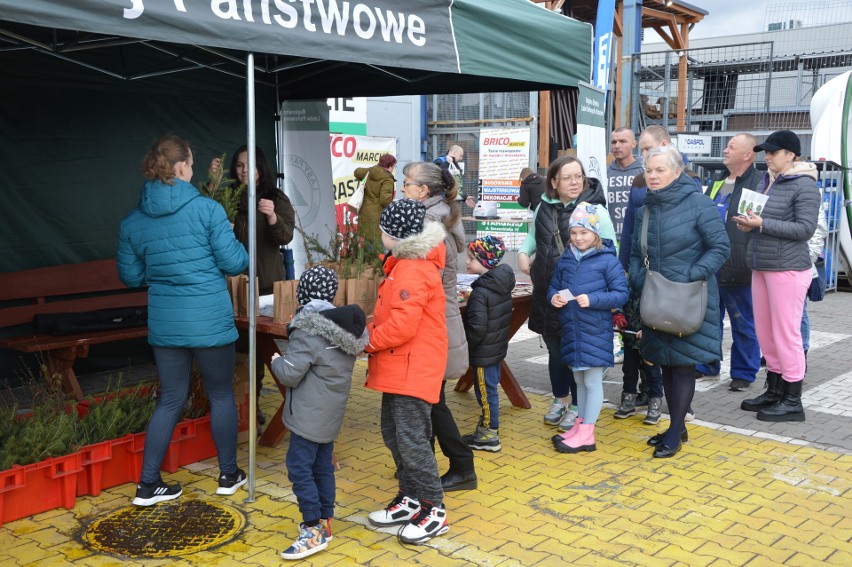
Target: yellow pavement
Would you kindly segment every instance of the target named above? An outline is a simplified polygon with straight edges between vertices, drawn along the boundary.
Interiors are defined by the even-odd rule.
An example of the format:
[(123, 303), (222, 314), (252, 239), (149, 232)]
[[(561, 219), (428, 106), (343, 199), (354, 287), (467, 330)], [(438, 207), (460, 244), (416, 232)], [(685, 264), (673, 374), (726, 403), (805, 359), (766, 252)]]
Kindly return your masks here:
[[(606, 408), (597, 424), (597, 451), (573, 456), (556, 453), (548, 440), (556, 432), (541, 422), (551, 400), (531, 393), (532, 410), (513, 409), (501, 396), (501, 453), (477, 452), (478, 491), (447, 493), (445, 500), (451, 531), (421, 547), (399, 544), (394, 530), (377, 531), (366, 523), (367, 513), (382, 507), (396, 494), (390, 455), (382, 444), (379, 428), (380, 395), (362, 388), (365, 365), (359, 361), (344, 428), (335, 448), (341, 467), (337, 474), (337, 517), (332, 525), (334, 538), (327, 550), (303, 560), (312, 565), (398, 565), (402, 562), (421, 565), (597, 565), (852, 565), (852, 456), (689, 425), (690, 440), (673, 459), (653, 459), (645, 440), (667, 425), (643, 426), (640, 419), (614, 420)], [(297, 536), (298, 509), (283, 465), (287, 439), (277, 449), (258, 448), (256, 502), (244, 503), (245, 491), (223, 500), (246, 513), (246, 526), (235, 538), (219, 547), (172, 559), (147, 560), (109, 556), (93, 552), (81, 544), (81, 534), (92, 521), (128, 505), (136, 487), (130, 484), (106, 490), (97, 497), (80, 497), (74, 510), (59, 509), (0, 526), (0, 565), (237, 565), (268, 565), (285, 563), (278, 555)], [(216, 459), (209, 459), (164, 478), (184, 484), (184, 497), (215, 501)], [(464, 434), (473, 429), (478, 411), (473, 393), (448, 392), (448, 400)], [(271, 392), (263, 398), (269, 416), (279, 400)], [(247, 463), (246, 444), (240, 446), (239, 463)], [(446, 470), (446, 459), (439, 457), (440, 470)]]

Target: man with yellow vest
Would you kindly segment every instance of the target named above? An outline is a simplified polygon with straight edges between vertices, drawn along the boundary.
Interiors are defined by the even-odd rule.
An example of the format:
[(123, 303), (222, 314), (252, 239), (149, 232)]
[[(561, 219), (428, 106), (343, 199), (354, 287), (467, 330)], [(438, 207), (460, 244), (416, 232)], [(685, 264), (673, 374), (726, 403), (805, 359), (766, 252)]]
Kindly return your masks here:
[[(711, 184), (705, 192), (715, 203), (725, 225), (731, 244), (730, 256), (717, 275), (720, 297), (721, 322), (727, 310), (730, 322), (733, 342), (730, 357), (730, 390), (737, 392), (746, 390), (754, 381), (760, 366), (760, 350), (755, 333), (751, 289), (751, 272), (746, 261), (746, 248), (749, 235), (739, 230), (733, 220), (737, 213), (737, 206), (743, 189), (757, 190), (762, 175), (754, 167), (755, 155), (753, 149), (757, 142), (752, 134), (740, 133), (731, 138), (723, 152), (723, 162), (728, 172), (727, 177)], [(713, 376), (720, 374), (720, 363), (713, 368), (707, 365), (696, 366), (696, 371), (704, 375)]]

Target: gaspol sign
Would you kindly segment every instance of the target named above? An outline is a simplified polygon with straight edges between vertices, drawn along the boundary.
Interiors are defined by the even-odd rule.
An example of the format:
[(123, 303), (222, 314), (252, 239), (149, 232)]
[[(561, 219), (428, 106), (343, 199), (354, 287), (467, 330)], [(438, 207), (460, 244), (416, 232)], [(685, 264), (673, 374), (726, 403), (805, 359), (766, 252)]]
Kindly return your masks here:
[(676, 143), (679, 150), (684, 154), (697, 155), (711, 155), (712, 136), (702, 135), (696, 135), (678, 134)]

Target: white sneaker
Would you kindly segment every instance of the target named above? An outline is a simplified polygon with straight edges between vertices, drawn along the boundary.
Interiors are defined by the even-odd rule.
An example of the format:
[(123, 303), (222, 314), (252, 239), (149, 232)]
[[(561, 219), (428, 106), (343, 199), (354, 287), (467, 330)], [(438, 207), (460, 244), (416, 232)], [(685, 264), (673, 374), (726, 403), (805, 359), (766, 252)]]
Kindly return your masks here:
[(695, 413), (691, 406), (688, 409), (684, 419), (685, 422), (690, 422), (694, 420), (695, 418)]
[(568, 410), (563, 417), (562, 421), (559, 423), (558, 428), (559, 431), (565, 432), (569, 430), (573, 427), (576, 420), (578, 416), (577, 407), (572, 405)]
[(325, 527), (323, 524), (312, 527), (308, 527), (300, 523), (300, 533), (298, 538), (284, 551), (280, 554), (283, 559), (290, 560), (296, 560), (304, 558), (319, 552), (327, 548), (330, 538), (326, 538)]
[(555, 398), (549, 410), (544, 417), (544, 423), (551, 426), (555, 426), (559, 424), (568, 410), (568, 405)]
[(447, 532), (449, 528), (446, 511), (443, 504), (435, 506), (429, 503), (425, 503), (421, 508), (418, 514), (400, 530), (398, 536), (403, 542), (411, 544), (417, 544), (424, 543), (434, 537), (439, 536)]
[(622, 364), (624, 361), (624, 352), (623, 348), (621, 349), (620, 349), (614, 353), (614, 363), (617, 364)]
[(410, 498), (406, 496), (398, 495), (390, 502), (386, 508), (378, 511), (369, 513), (368, 520), (372, 525), (382, 527), (408, 523), (417, 515), (421, 508), (419, 501)]

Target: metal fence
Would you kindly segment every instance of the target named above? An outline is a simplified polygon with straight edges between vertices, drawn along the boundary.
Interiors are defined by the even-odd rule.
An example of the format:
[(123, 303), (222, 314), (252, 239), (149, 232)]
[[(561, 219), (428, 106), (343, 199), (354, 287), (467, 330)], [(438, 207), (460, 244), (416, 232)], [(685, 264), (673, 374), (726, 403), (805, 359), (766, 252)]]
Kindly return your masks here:
[(731, 136), (738, 132), (751, 132), (761, 140), (771, 132), (781, 129), (793, 130), (801, 136), (804, 148), (810, 148), (810, 102), (815, 92), (829, 80), (852, 68), (852, 44), (845, 51), (789, 55), (779, 53), (774, 41), (691, 49), (680, 52), (669, 50), (637, 54), (640, 64), (634, 83), (634, 108), (638, 108), (634, 126), (641, 130), (651, 124), (659, 124), (674, 134), (676, 127), (679, 64), (681, 52), (686, 56), (687, 70), (685, 132), (713, 135), (712, 156), (719, 156)]
[[(504, 92), (500, 93), (482, 93), (431, 95), (427, 97), (427, 132), (428, 142), (427, 153), (433, 159), (445, 154), (451, 145), (460, 145), (464, 150), (464, 193), (475, 197), (479, 179), (479, 147), (480, 129), (488, 128), (532, 126), (530, 152), (534, 157), (536, 150), (537, 132), (533, 118), (537, 113), (537, 92)], [(465, 231), (469, 239), (475, 238), (475, 222), (464, 222)], [(470, 216), (472, 210), (462, 203), (464, 216)]]

